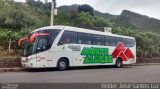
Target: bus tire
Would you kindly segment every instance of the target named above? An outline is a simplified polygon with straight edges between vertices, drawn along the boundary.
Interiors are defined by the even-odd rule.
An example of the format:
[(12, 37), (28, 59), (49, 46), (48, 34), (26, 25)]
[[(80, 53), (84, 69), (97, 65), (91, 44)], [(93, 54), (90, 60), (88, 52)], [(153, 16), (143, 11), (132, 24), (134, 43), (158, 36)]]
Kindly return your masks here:
[(69, 63), (68, 63), (67, 59), (62, 58), (58, 60), (57, 64), (57, 68), (59, 71), (63, 71), (67, 69), (69, 67)]
[(121, 68), (123, 65), (122, 60), (119, 58), (118, 58), (115, 63), (115, 68)]

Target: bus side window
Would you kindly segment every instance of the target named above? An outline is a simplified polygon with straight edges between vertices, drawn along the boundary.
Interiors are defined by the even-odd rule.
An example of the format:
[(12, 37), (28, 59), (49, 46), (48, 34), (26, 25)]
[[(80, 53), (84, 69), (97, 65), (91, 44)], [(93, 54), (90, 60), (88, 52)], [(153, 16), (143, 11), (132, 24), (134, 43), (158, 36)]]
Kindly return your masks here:
[(91, 44), (90, 34), (84, 33), (78, 33), (78, 43), (81, 44)]
[(126, 42), (126, 38), (116, 37), (116, 43), (117, 45), (120, 41), (121, 42), (126, 46), (127, 45)]
[(128, 39), (127, 38), (123, 38), (122, 41), (126, 47), (128, 47), (127, 42)]
[(77, 33), (75, 32), (69, 31), (65, 31), (62, 36), (59, 42), (60, 45), (64, 44), (73, 43), (77, 43)]
[(133, 47), (135, 45), (135, 41), (132, 39), (127, 38), (123, 38), (117, 37), (116, 40), (117, 42), (115, 43), (121, 42), (127, 47)]
[(122, 39), (123, 38), (117, 37), (116, 38), (116, 44), (119, 44), (117, 43), (122, 42), (123, 44)]
[(116, 40), (115, 42), (116, 38), (115, 37), (107, 36), (105, 36), (105, 45), (108, 46), (115, 46), (116, 44)]
[(56, 39), (56, 38), (60, 31), (61, 30), (54, 29), (50, 29), (52, 30), (48, 30), (48, 32), (46, 32), (51, 34), (47, 37), (50, 39), (49, 42), (52, 46), (53, 41)]
[(125, 46), (128, 47), (130, 47), (130, 39), (125, 38), (127, 39), (124, 41), (126, 42)]
[(127, 42), (127, 47), (133, 47), (135, 44), (135, 40), (133, 39), (128, 39)]
[(43, 33), (49, 33), (49, 35), (47, 37), (48, 40), (49, 38), (48, 43), (50, 45), (49, 49), (56, 38), (60, 31), (61, 30), (55, 29), (47, 29), (45, 30), (40, 31)]
[(104, 36), (98, 35), (92, 35), (92, 44), (95, 45), (104, 45)]

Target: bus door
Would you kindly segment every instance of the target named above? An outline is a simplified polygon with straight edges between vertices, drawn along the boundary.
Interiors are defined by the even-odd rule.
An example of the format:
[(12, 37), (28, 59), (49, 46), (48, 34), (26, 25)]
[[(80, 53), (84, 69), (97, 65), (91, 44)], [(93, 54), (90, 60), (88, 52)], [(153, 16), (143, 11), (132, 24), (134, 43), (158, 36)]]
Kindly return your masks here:
[(75, 63), (75, 57), (77, 53), (78, 52), (74, 50), (77, 48), (75, 48), (77, 45), (77, 33), (76, 32), (68, 31), (64, 31), (64, 32), (59, 42), (60, 51), (61, 51), (60, 55), (63, 57), (67, 57), (69, 60), (71, 65), (74, 65)]
[(79, 44), (73, 44), (68, 46), (70, 47), (68, 48), (72, 49), (73, 65), (75, 66), (79, 66), (83, 65), (83, 59), (84, 59), (82, 55), (81, 54), (82, 49), (83, 47)]

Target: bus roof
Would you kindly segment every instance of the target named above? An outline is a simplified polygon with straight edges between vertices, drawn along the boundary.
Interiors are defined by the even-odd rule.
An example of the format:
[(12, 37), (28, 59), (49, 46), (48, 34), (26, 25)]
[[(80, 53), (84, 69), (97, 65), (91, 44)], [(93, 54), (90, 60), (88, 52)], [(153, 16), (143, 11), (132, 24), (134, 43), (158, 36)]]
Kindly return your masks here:
[(49, 29), (56, 29), (65, 30), (77, 32), (89, 33), (93, 34), (104, 35), (110, 36), (121, 37), (125, 38), (136, 39), (134, 37), (126, 36), (119, 35), (110, 33), (108, 32), (96, 31), (94, 30), (81, 28), (68, 26), (58, 25), (54, 25), (56, 26), (48, 26), (36, 29), (37, 30), (32, 31), (32, 33), (40, 30)]

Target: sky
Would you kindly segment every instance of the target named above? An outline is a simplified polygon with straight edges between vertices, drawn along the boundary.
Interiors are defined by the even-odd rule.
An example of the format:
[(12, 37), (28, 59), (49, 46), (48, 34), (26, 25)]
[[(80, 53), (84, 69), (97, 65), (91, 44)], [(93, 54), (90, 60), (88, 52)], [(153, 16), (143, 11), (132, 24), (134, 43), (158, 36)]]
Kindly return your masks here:
[[(64, 5), (81, 4), (88, 4), (94, 8), (94, 9), (99, 11), (103, 13), (109, 13), (115, 15), (120, 15), (123, 9), (124, 10), (128, 10), (144, 15), (154, 18), (160, 19), (160, 11), (159, 13), (160, 7), (160, 0), (56, 0), (57, 4), (57, 7)], [(24, 0), (16, 0), (14, 1), (25, 2), (25, 0)], [(41, 0), (43, 1), (45, 0)], [(48, 0), (50, 1), (52, 0)]]

